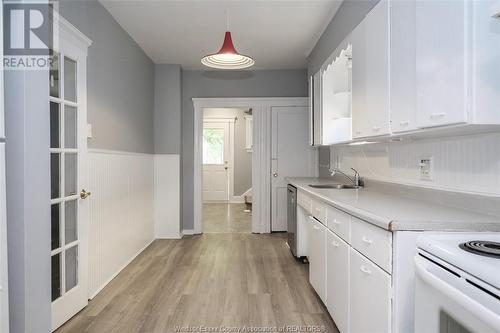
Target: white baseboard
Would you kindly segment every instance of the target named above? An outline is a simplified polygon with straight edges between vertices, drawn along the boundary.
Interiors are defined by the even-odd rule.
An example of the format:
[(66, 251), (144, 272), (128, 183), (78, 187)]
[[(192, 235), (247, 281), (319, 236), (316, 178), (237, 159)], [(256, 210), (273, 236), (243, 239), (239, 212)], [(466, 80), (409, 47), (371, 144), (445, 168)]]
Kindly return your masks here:
[(183, 231), (182, 229), (181, 238), (184, 236), (190, 235), (194, 235), (195, 234), (194, 229), (184, 229)]

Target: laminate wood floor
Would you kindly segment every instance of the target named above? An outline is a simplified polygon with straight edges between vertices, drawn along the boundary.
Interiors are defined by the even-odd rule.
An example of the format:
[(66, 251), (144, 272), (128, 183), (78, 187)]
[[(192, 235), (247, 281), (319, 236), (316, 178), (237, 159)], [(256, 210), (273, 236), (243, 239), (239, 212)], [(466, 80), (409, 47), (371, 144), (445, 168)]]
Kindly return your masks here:
[(250, 233), (251, 231), (252, 213), (243, 211), (248, 207), (243, 203), (205, 203), (203, 206), (203, 233)]
[[(202, 332), (212, 328), (211, 332), (222, 332), (221, 327), (253, 327), (269, 329), (261, 332), (278, 332), (281, 327), (289, 325), (315, 327), (321, 332), (338, 332), (328, 313), (308, 282), (308, 267), (291, 257), (283, 234), (260, 235), (244, 233), (216, 233), (186, 237), (180, 240), (156, 240), (91, 301), (88, 306), (60, 328), (57, 332), (181, 332), (180, 328), (197, 327), (188, 332)], [(297, 332), (290, 329), (283, 332)]]

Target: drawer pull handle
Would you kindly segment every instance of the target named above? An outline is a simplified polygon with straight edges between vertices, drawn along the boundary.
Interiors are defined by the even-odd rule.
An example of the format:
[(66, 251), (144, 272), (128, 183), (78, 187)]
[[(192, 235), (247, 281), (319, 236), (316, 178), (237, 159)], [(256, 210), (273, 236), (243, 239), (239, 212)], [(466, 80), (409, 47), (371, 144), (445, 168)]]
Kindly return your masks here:
[(372, 273), (371, 270), (367, 269), (363, 264), (360, 268), (361, 271), (366, 274), (370, 275)]
[(317, 227), (319, 226), (313, 225), (313, 227), (315, 230), (319, 230), (321, 228)]
[(338, 243), (334, 241), (333, 240), (331, 244), (335, 247), (339, 247), (340, 246), (339, 243)]
[(336, 220), (338, 219), (333, 219), (332, 223), (339, 225), (342, 223), (339, 221)]
[(373, 242), (373, 241), (369, 239), (365, 236), (363, 236), (362, 239), (362, 241), (366, 243), (371, 245)]
[(400, 124), (401, 126), (405, 126), (409, 125), (410, 121), (406, 120), (407, 121), (401, 121)]
[(381, 131), (379, 130), (382, 128), (379, 127), (374, 127), (371, 129), (375, 132)]
[(445, 116), (445, 113), (434, 113), (430, 115), (430, 118), (433, 119), (441, 118)]
[(319, 212), (321, 211), (321, 208), (317, 207), (314, 209)]

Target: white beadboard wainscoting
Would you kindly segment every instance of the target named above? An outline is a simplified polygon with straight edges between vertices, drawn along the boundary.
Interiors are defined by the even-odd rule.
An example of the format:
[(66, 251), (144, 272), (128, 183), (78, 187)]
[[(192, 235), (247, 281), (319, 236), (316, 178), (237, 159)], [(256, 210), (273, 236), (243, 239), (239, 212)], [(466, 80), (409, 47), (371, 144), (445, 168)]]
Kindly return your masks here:
[(92, 193), (90, 198), (89, 241), (89, 294), (91, 299), (126, 266), (154, 240), (154, 155), (97, 150), (89, 150), (89, 189)]
[(177, 154), (156, 154), (154, 157), (154, 180), (155, 234), (155, 238), (165, 238), (169, 239), (182, 237), (180, 225), (180, 156)]
[[(358, 170), (361, 176), (370, 179), (381, 181), (458, 192), (494, 196), (500, 196), (500, 133), (476, 135), (448, 138), (423, 139), (409, 142), (402, 142), (380, 143), (357, 146), (331, 146), (330, 163), (331, 167), (335, 166), (338, 157), (340, 169), (347, 171), (352, 167)], [(433, 181), (420, 180), (419, 161), (423, 157), (433, 157)]]

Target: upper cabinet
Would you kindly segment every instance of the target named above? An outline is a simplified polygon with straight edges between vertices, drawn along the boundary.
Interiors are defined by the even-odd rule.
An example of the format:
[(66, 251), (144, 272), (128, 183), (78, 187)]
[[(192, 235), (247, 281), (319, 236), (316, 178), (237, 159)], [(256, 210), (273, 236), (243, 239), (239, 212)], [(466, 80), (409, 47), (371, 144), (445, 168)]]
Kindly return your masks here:
[(491, 7), (496, 0), (473, 1), (465, 0), (444, 1), (438, 0), (421, 1), (417, 0), (400, 1), (380, 0), (325, 63), (312, 80), (312, 128), (314, 135), (313, 145), (327, 145), (358, 140), (407, 135), (423, 137), (440, 132), (444, 135), (469, 134), (500, 129), (500, 19), (491, 16)]
[(391, 6), (391, 108), (392, 131), (396, 134), (400, 132), (415, 131), (425, 134), (427, 128), (460, 125), (469, 126), (474, 132), (482, 132), (485, 127), (474, 125), (500, 125), (500, 92), (498, 88), (500, 84), (500, 20), (491, 17), (490, 8), (494, 1), (489, 0), (481, 1), (414, 1), (392, 1)]
[(352, 42), (352, 121), (353, 138), (360, 138), (390, 134), (389, 82), (389, 4), (387, 0), (382, 0), (372, 9), (361, 23), (353, 30), (351, 38)]
[(312, 84), (312, 121), (313, 145), (317, 146), (322, 145), (329, 145), (341, 142), (345, 142), (352, 139), (351, 131), (352, 127), (351, 120), (351, 70), (352, 46), (346, 38), (327, 61), (316, 74), (312, 76), (311, 80)]

